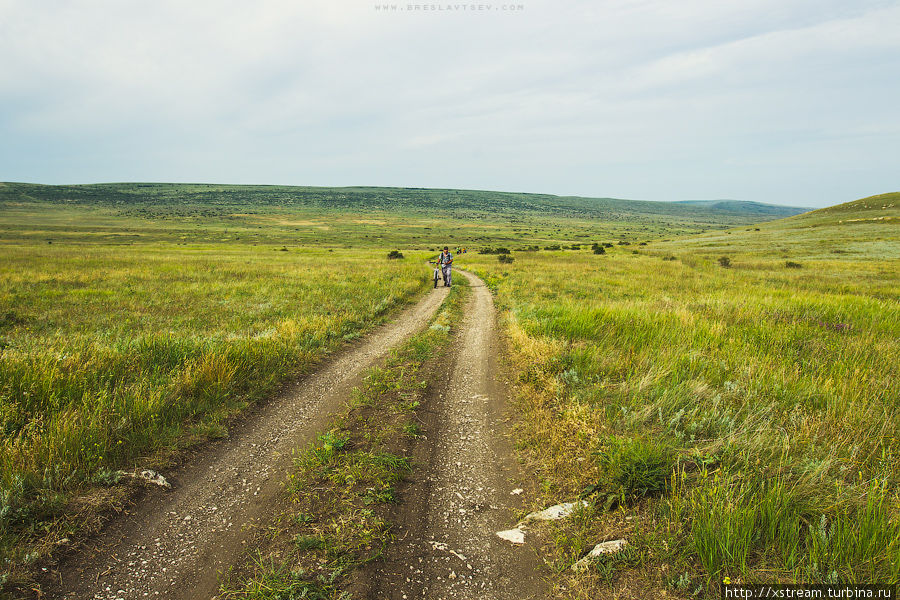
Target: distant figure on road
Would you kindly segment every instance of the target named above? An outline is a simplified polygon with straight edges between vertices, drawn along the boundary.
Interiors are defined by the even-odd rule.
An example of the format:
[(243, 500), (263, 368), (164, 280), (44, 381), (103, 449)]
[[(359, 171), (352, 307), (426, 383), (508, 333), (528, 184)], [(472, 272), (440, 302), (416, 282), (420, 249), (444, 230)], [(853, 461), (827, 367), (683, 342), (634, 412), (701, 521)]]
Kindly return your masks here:
[(451, 287), (451, 274), (453, 257), (446, 245), (438, 259), (438, 262), (441, 268), (445, 287)]

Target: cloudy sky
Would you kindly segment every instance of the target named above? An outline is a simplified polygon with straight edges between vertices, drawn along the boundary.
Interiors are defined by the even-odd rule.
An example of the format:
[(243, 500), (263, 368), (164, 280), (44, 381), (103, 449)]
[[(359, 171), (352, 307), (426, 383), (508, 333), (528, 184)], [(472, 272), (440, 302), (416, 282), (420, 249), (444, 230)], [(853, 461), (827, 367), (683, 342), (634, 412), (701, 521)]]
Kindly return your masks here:
[(356, 0), (150, 0), (0, 0), (0, 180), (51, 183), (154, 181), (453, 187), (660, 200), (728, 198), (819, 207), (900, 188), (900, 0), (522, 0), (513, 4), (397, 4)]

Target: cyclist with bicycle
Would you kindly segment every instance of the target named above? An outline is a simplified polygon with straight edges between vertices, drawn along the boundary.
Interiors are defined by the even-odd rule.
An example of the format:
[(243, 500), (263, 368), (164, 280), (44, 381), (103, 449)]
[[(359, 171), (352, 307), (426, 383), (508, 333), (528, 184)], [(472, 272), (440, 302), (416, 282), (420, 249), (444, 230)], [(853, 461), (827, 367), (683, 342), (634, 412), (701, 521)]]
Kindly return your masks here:
[(445, 287), (451, 287), (451, 276), (453, 257), (446, 245), (438, 259), (438, 263), (441, 269)]

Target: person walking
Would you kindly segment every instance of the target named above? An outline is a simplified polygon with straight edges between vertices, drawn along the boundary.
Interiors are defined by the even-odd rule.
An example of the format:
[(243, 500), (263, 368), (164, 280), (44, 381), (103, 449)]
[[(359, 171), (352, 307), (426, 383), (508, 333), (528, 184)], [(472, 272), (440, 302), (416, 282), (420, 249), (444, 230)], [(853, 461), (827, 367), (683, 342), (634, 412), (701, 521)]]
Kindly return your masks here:
[(438, 259), (438, 262), (441, 267), (445, 288), (451, 286), (452, 267), (453, 257), (446, 245)]

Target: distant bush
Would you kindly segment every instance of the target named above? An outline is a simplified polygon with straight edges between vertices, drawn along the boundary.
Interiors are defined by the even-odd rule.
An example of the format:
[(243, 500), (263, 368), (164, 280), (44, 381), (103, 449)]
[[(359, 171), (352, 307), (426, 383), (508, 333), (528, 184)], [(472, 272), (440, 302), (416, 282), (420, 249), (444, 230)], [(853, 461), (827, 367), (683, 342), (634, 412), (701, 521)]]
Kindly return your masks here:
[(592, 250), (594, 254), (599, 255), (605, 254), (605, 248), (602, 246), (594, 246)]
[(400, 259), (404, 258), (404, 256), (400, 251), (396, 250), (393, 250), (388, 253), (387, 258), (390, 259)]
[(788, 268), (798, 269), (802, 267), (801, 263), (796, 262), (792, 261), (786, 261), (785, 263), (785, 267)]
[(717, 259), (720, 266), (725, 267), (723, 268), (728, 268), (731, 266), (731, 262), (730, 258), (726, 256), (722, 256)]
[(562, 246), (558, 245), (549, 245), (544, 247), (545, 250), (560, 250)]
[(603, 245), (606, 248), (613, 248), (614, 246), (614, 244), (609, 242), (604, 242)]
[(646, 246), (647, 244), (647, 242), (643, 242), (643, 241), (638, 244), (641, 246)]
[(494, 254), (503, 255), (510, 254), (510, 249), (503, 247), (491, 248), (493, 247), (484, 247), (479, 250), (479, 254)]
[(625, 246), (630, 245), (630, 242), (623, 240), (622, 240), (617, 243), (620, 245)]
[(508, 254), (502, 254), (498, 256), (498, 260), (501, 264), (502, 263), (508, 264), (513, 262), (514, 258)]
[(668, 261), (674, 261), (678, 259), (673, 255), (668, 255), (662, 258), (664, 259), (661, 260)]
[(568, 248), (572, 250), (580, 250), (581, 248), (581, 246), (576, 244), (574, 244), (568, 247)]

